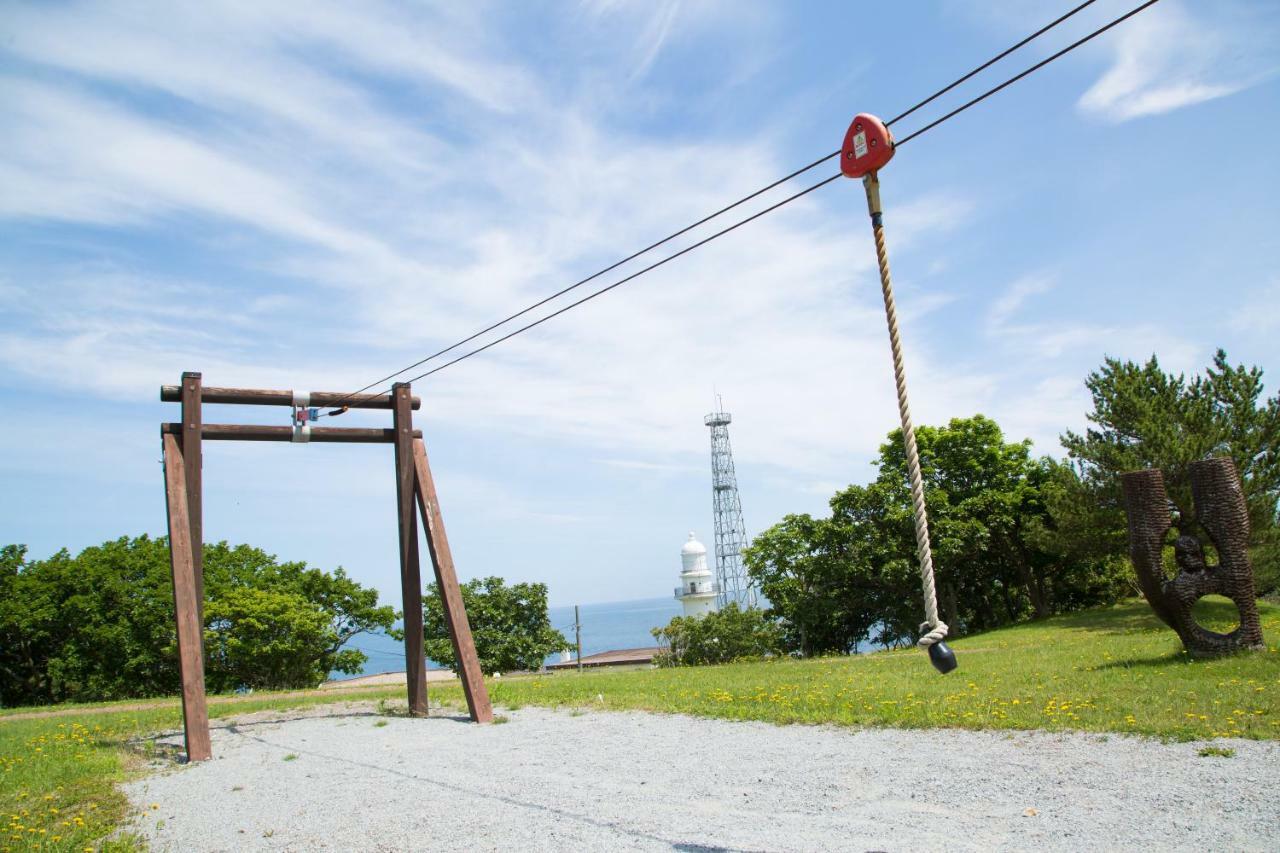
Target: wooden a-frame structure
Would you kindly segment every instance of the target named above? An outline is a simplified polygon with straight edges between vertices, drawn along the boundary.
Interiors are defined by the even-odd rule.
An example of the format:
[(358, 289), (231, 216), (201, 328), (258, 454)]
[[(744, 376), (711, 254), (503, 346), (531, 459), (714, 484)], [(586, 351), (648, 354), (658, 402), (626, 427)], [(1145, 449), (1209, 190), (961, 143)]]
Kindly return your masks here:
[[(181, 403), (182, 421), (161, 424), (164, 471), (182, 691), (183, 718), (188, 761), (212, 758), (204, 682), (203, 625), (202, 443), (207, 440), (373, 443), (394, 444), (394, 448), (409, 714), (417, 717), (427, 713), (421, 579), (417, 519), (420, 511), (428, 548), (471, 719), (479, 723), (492, 722), (492, 712), (461, 595), (421, 432), (412, 427), (412, 411), (421, 407), (419, 399), (411, 395), (409, 383), (397, 383), (390, 394), (359, 394), (203, 387), (201, 373), (186, 372), (180, 386), (162, 386), (161, 401)], [(204, 424), (202, 410), (205, 403), (218, 404), (291, 406), (295, 412), (294, 426)], [(304, 414), (310, 406), (392, 410), (392, 429), (313, 427)]]

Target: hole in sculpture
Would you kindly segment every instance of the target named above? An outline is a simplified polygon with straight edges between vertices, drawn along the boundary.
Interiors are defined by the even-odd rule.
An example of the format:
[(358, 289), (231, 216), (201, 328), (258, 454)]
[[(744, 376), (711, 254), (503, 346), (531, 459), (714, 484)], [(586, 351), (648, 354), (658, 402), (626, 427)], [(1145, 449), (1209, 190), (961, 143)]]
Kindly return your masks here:
[(1210, 595), (1199, 599), (1193, 607), (1192, 614), (1198, 624), (1208, 630), (1223, 634), (1229, 634), (1238, 628), (1240, 619), (1237, 607), (1230, 599), (1219, 595)]

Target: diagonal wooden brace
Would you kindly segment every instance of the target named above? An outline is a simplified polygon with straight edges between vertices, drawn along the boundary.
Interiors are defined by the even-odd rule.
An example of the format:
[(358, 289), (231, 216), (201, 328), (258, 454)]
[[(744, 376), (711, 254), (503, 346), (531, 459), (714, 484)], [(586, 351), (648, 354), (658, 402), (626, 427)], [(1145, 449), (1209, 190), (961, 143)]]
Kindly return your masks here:
[(460, 678), (472, 721), (489, 724), (493, 718), (491, 705), (484, 681), (465, 609), (423, 440), (413, 439), (413, 459), (415, 471), (415, 490), (426, 533), (428, 548), (442, 602), (445, 619), (458, 665)]
[(203, 761), (211, 758), (211, 748), (205, 692), (202, 647), (202, 629), (196, 579), (184, 457), (178, 438), (167, 434), (162, 436), (171, 562), (175, 603), (185, 741), (189, 761)]

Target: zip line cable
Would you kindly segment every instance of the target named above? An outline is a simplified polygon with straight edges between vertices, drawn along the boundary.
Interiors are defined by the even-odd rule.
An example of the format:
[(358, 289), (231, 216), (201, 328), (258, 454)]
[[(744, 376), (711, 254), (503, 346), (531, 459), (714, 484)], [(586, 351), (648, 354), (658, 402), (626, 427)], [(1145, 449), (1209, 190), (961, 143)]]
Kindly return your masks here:
[(1097, 0), (1086, 0), (1086, 1), (992, 58), (910, 108), (884, 123), (888, 127), (908, 116), (970, 79), (979, 73), (1055, 27), (1094, 3)]
[[(842, 174), (837, 173), (625, 277), (534, 321), (407, 380), (411, 383), (430, 376), (489, 349), (616, 288), (832, 182)], [(342, 399), (348, 399), (414, 368), (437, 358), (658, 247), (700, 225), (837, 156), (837, 150), (756, 191), (614, 264), (529, 306), (482, 330), (356, 391)], [(1106, 32), (1159, 1), (1147, 1), (1012, 77), (895, 142), (895, 148), (922, 135)], [(1088, 0), (889, 121), (886, 126), (909, 115), (1092, 4), (1095, 0)]]
[(482, 352), (587, 302), (720, 237), (840, 178), (842, 173), (837, 173), (711, 235), (676, 252), (616, 282), (589, 294), (553, 312), (432, 369), (406, 380), (412, 382), (425, 378)]
[[(343, 403), (410, 370), (442, 356), (569, 292), (590, 282), (751, 200), (836, 157), (840, 153), (838, 149), (826, 155), (688, 225), (616, 262), (448, 346), (344, 396), (328, 408), (340, 411)], [(887, 122), (888, 126), (910, 115), (1042, 35), (1097, 1), (1087, 0), (937, 91)]]
[(836, 151), (817, 160), (727, 205), (695, 222), (604, 268), (460, 340), (418, 361), (346, 395), (336, 403), (335, 407), (359, 394), (398, 376), (403, 373), (437, 358), (571, 291), (596, 279), (731, 210), (781, 185), (838, 155)]
[(1116, 26), (1154, 4), (1160, 0), (1148, 0), (1100, 28), (1079, 39), (1066, 47), (951, 111), (938, 119), (913, 132), (897, 142), (895, 146), (903, 144), (952, 118), (1057, 59)]

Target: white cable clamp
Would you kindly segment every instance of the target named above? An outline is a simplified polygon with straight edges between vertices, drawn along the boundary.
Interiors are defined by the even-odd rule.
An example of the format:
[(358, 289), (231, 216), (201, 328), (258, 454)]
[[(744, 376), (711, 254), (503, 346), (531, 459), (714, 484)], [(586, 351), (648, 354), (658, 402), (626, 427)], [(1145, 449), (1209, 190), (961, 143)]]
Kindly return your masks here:
[[(309, 443), (311, 435), (311, 423), (306, 417), (306, 411), (309, 407), (310, 401), (310, 392), (292, 391), (293, 408), (293, 428), (291, 441), (295, 443)], [(298, 417), (302, 412), (302, 418)]]

